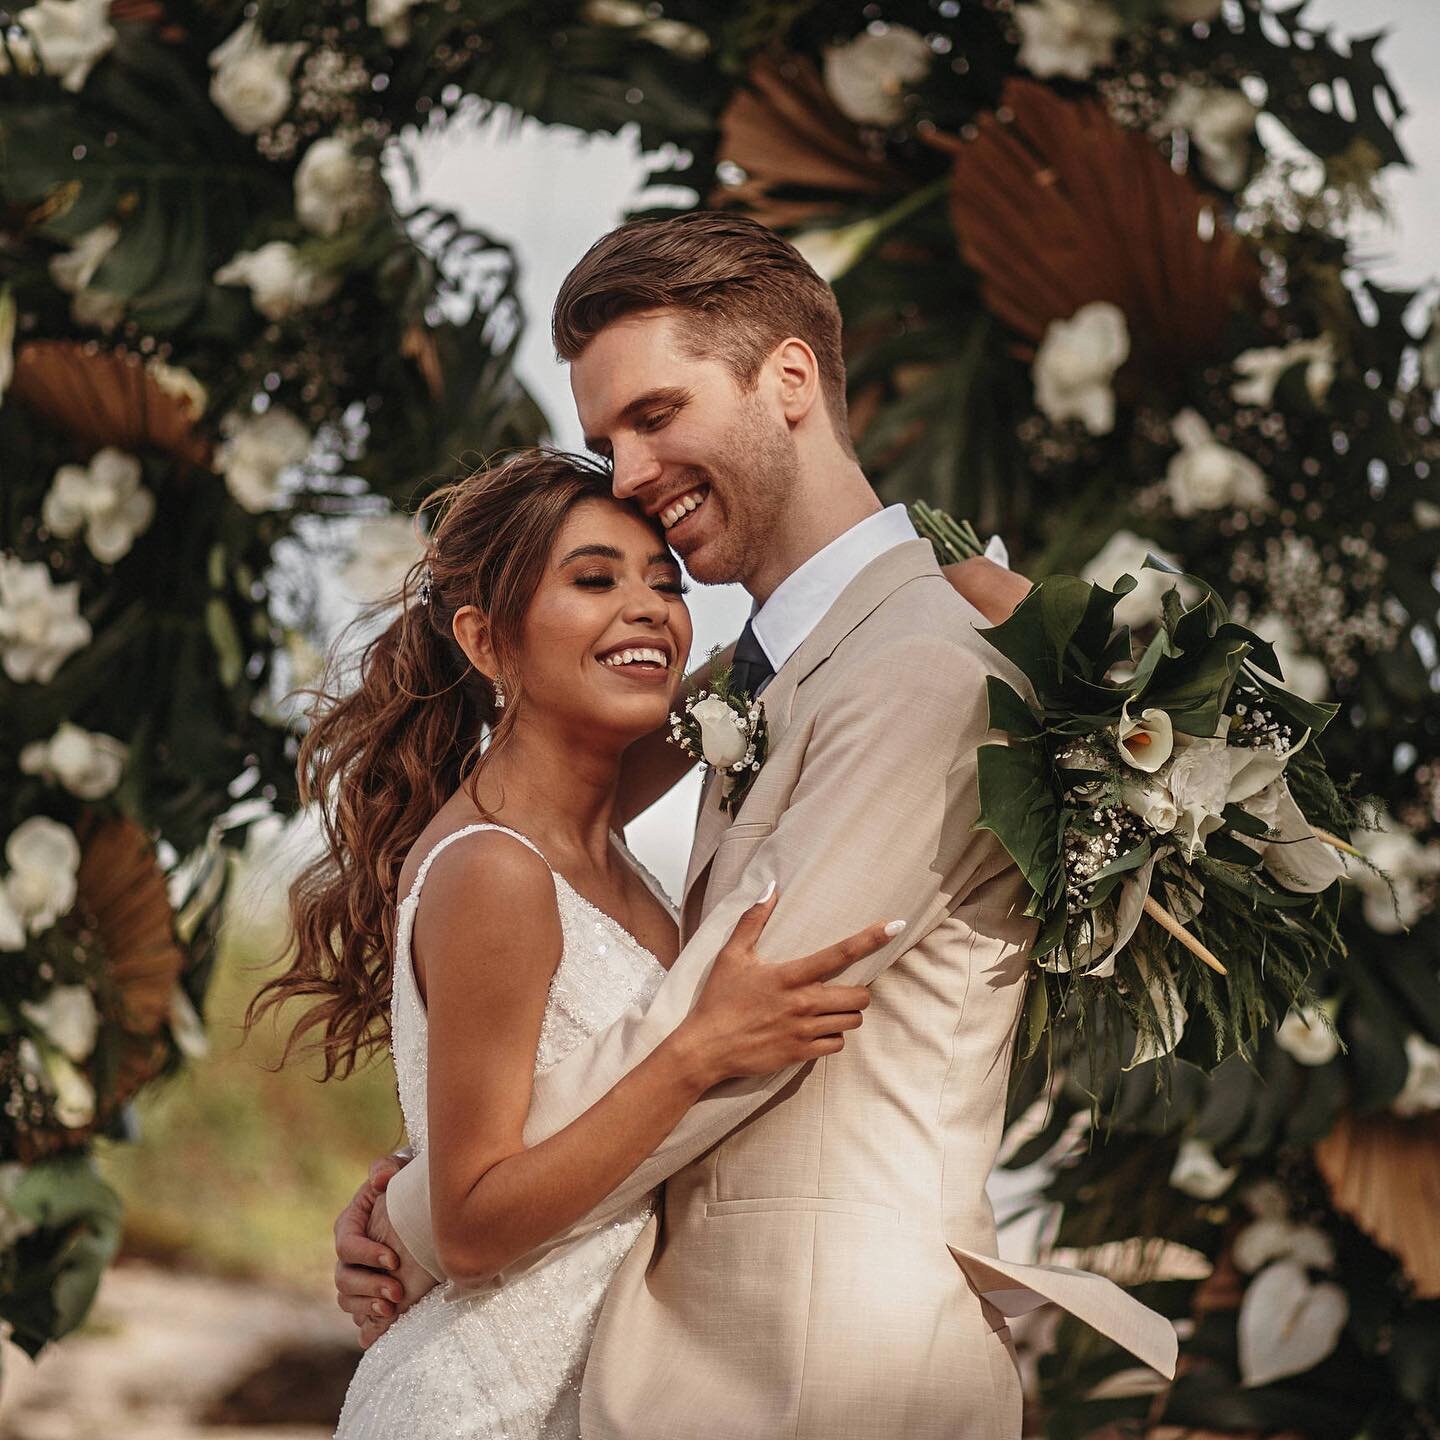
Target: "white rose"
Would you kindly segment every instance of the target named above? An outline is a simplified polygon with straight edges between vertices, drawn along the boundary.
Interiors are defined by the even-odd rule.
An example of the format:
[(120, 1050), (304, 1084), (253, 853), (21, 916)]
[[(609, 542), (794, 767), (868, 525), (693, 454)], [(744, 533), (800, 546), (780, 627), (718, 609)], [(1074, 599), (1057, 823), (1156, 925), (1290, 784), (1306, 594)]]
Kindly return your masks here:
[(1255, 120), (1260, 111), (1239, 90), (1225, 87), (1197, 85), (1181, 82), (1160, 123), (1163, 129), (1185, 129), (1200, 159), (1200, 168), (1215, 184), (1230, 190), (1238, 189), (1244, 182), (1248, 171)]
[(10, 869), (3, 883), (10, 905), (33, 935), (46, 930), (73, 907), (77, 894), (77, 875), (81, 854), (75, 835), (67, 826), (43, 816), (33, 816), (19, 823), (5, 844), (5, 857)]
[(382, 31), (387, 44), (394, 47), (406, 44), (410, 37), (409, 11), (423, 0), (368, 0), (366, 18), (371, 26)]
[(1236, 1267), (1250, 1275), (1276, 1259), (1293, 1259), (1310, 1268), (1331, 1269), (1335, 1262), (1334, 1244), (1326, 1233), (1314, 1226), (1295, 1223), (1281, 1216), (1265, 1216), (1257, 1219), (1238, 1233), (1233, 1244), (1232, 1256)]
[(1111, 382), (1115, 373), (1129, 356), (1130, 341), (1123, 311), (1110, 302), (1098, 301), (1081, 306), (1068, 320), (1052, 320), (1039, 347), (1032, 370), (1037, 405), (1052, 422), (1078, 417), (1093, 436), (1109, 433), (1114, 428), (1115, 398)]
[(12, 1248), (16, 1242), (34, 1231), (36, 1222), (14, 1209), (14, 1199), (20, 1185), (28, 1172), (25, 1166), (17, 1162), (0, 1163), (0, 1253)]
[(89, 990), (81, 985), (54, 986), (42, 1002), (21, 1001), (20, 1010), (41, 1032), (46, 1038), (75, 1063), (83, 1062), (93, 1051), (99, 1027), (99, 1015)]
[(17, 308), (11, 289), (7, 286), (0, 289), (0, 399), (12, 383), (14, 372), (14, 340), (17, 324)]
[(1237, 404), (1269, 407), (1273, 402), (1274, 393), (1281, 376), (1293, 366), (1304, 364), (1304, 382), (1311, 400), (1318, 405), (1325, 400), (1335, 375), (1333, 338), (1326, 334), (1314, 340), (1297, 341), (1283, 347), (1270, 347), (1247, 350), (1234, 359), (1233, 368), (1241, 378), (1232, 384), (1231, 395)]
[(1217, 1199), (1229, 1189), (1239, 1174), (1239, 1167), (1224, 1167), (1219, 1164), (1209, 1143), (1192, 1137), (1183, 1140), (1169, 1178), (1169, 1184), (1196, 1199), (1207, 1200)]
[(91, 288), (91, 281), (101, 264), (120, 238), (120, 228), (114, 221), (107, 221), (82, 234), (73, 244), (70, 250), (52, 256), (49, 263), (49, 273), (54, 284), (71, 297), (71, 319), (78, 325), (112, 329), (123, 316), (125, 300), (108, 292)]
[(1330, 676), (1323, 662), (1305, 652), (1293, 629), (1280, 616), (1267, 612), (1248, 621), (1248, 628), (1272, 645), (1284, 676), (1283, 683), (1287, 689), (1307, 700), (1324, 701), (1331, 691)]
[(275, 124), (288, 112), (291, 100), (290, 76), (306, 47), (304, 43), (267, 45), (260, 37), (254, 20), (246, 21), (209, 55), (209, 65), (214, 72), (210, 88), (210, 99), (241, 134), (254, 134)]
[(55, 585), (43, 562), (22, 562), (16, 557), (0, 554), (0, 663), (11, 681), (47, 684), (69, 656), (89, 643), (92, 635), (90, 624), (79, 613), (79, 582)]
[(1128, 530), (1121, 530), (1112, 535), (1101, 550), (1083, 568), (1081, 575), (1086, 581), (1112, 589), (1122, 574), (1129, 574), (1137, 580), (1135, 588), (1117, 604), (1115, 615), (1116, 624), (1138, 629), (1159, 619), (1163, 594), (1180, 583), (1178, 577), (1161, 571), (1142, 568), (1147, 554), (1155, 554), (1157, 558), (1177, 566), (1181, 563), (1178, 557), (1164, 550), (1157, 544)]
[(1410, 928), (1432, 907), (1436, 882), (1440, 880), (1440, 842), (1420, 843), (1413, 834), (1386, 813), (1377, 818), (1381, 829), (1352, 834), (1352, 842), (1383, 875), (1355, 863), (1347, 866), (1348, 876), (1361, 892), (1365, 919), (1372, 929), (1385, 934), (1394, 934)]
[(44, 776), (47, 780), (58, 781), (66, 790), (80, 798), (90, 800), (102, 798), (113, 791), (121, 779), (127, 755), (127, 747), (109, 735), (89, 732), (68, 721), (62, 721), (51, 740), (33, 742), (22, 749), (19, 759), (20, 768), (24, 773)]
[(1126, 807), (1139, 817), (1146, 826), (1158, 834), (1169, 834), (1174, 830), (1178, 820), (1178, 812), (1173, 798), (1163, 785), (1142, 783), (1122, 787), (1121, 798)]
[(21, 11), (15, 18), (28, 34), (46, 71), (59, 77), (62, 88), (72, 93), (80, 92), (92, 68), (115, 45), (116, 33), (109, 21), (109, 0), (39, 0), (38, 4)]
[(1156, 707), (1146, 707), (1138, 717), (1131, 717), (1127, 700), (1117, 726), (1117, 741), (1120, 756), (1132, 768), (1152, 774), (1169, 760), (1174, 750), (1173, 724), (1167, 712)]
[(1409, 1117), (1440, 1110), (1440, 1049), (1413, 1030), (1405, 1039), (1405, 1049), (1408, 1067), (1404, 1086), (1391, 1103), (1390, 1109), (1397, 1115)]
[(162, 392), (180, 401), (182, 408), (188, 411), (191, 419), (197, 419), (204, 414), (209, 402), (208, 391), (201, 381), (190, 371), (183, 367), (173, 366), (153, 358), (146, 363), (146, 372)]
[(87, 468), (72, 464), (58, 468), (42, 504), (42, 520), (54, 535), (67, 540), (83, 530), (88, 548), (98, 561), (114, 565), (130, 551), (136, 537), (149, 527), (155, 512), (155, 496), (141, 484), (142, 470), (139, 460), (114, 447), (104, 447), (93, 456)]
[(878, 220), (870, 219), (831, 229), (817, 228), (792, 237), (791, 243), (816, 273), (828, 283), (832, 283), (853, 268), (883, 232), (884, 227)]
[(405, 575), (424, 552), (424, 544), (411, 517), (400, 515), (364, 519), (357, 527), (349, 558), (338, 576), (345, 592), (361, 603), (375, 603), (392, 595), (398, 588)]
[(851, 120), (861, 125), (890, 126), (905, 118), (904, 98), (907, 88), (926, 77), (934, 57), (923, 35), (904, 25), (892, 25), (879, 32), (864, 32), (847, 43), (826, 48), (823, 59), (824, 84), (837, 108)]
[(363, 217), (374, 209), (377, 198), (373, 162), (355, 154), (352, 142), (343, 136), (328, 136), (315, 141), (306, 152), (297, 168), (294, 181), (295, 211), (299, 222), (312, 232), (324, 236), (333, 236), (353, 220)]
[(271, 241), (252, 252), (241, 252), (214, 273), (215, 283), (223, 285), (245, 284), (250, 288), (254, 307), (269, 320), (282, 321), (299, 311), (328, 301), (339, 289), (342, 277), (321, 271), (302, 259), (296, 246), (287, 241)]
[(1114, 54), (1114, 43), (1124, 27), (1116, 12), (1097, 0), (1039, 0), (1033, 4), (1022, 4), (1016, 8), (1015, 18), (1023, 37), (1017, 58), (1020, 64), (1042, 79), (1060, 74), (1076, 80), (1087, 78), (1096, 67), (1110, 64)]
[(748, 750), (748, 741), (743, 719), (727, 702), (717, 696), (711, 695), (697, 702), (690, 711), (701, 730), (702, 752), (707, 763), (720, 770), (727, 769), (741, 761)]
[(1314, 1067), (1326, 1064), (1338, 1054), (1338, 1041), (1332, 1028), (1325, 1023), (1324, 1007), (1306, 1006), (1289, 1010), (1275, 1033), (1276, 1043), (1301, 1064)]
[(310, 452), (314, 440), (310, 432), (291, 412), (282, 407), (273, 406), (262, 414), (243, 417), (233, 412), (222, 421), (222, 431), (227, 435), (215, 452), (215, 466), (224, 476), (227, 487), (238, 503), (252, 513), (259, 513), (273, 506), (280, 492), (279, 478), (286, 469), (302, 462)]
[(1223, 740), (1201, 739), (1188, 744), (1176, 754), (1164, 778), (1177, 810), (1175, 833), (1188, 863), (1203, 849), (1206, 837), (1220, 826), (1223, 812), (1230, 799), (1233, 774), (1233, 761)]
[(1166, 479), (1168, 494), (1177, 517), (1187, 518), (1199, 512), (1233, 507), (1244, 508), (1263, 506), (1269, 498), (1263, 473), (1252, 461), (1215, 440), (1206, 422), (1194, 410), (1186, 409), (1176, 415), (1171, 425), (1182, 449), (1169, 461)]

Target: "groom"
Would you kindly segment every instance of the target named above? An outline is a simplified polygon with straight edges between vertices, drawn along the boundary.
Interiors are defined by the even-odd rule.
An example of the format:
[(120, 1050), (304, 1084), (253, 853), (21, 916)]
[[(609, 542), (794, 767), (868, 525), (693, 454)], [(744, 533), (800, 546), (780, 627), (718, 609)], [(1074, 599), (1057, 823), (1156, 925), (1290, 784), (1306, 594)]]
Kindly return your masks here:
[[(1175, 1365), (1174, 1329), (1107, 1281), (1080, 1271), (1000, 1262), (985, 1184), (995, 1158), (1032, 934), (1021, 876), (993, 835), (977, 829), (976, 751), (987, 735), (986, 675), (1023, 683), (974, 630), (980, 614), (949, 585), (900, 506), (882, 509), (859, 466), (848, 436), (840, 317), (833, 294), (791, 246), (762, 226), (730, 214), (699, 213), (627, 224), (595, 244), (562, 285), (553, 323), (589, 446), (613, 463), (615, 492), (655, 516), (697, 580), (744, 583), (757, 605), (736, 652), (748, 688), (764, 692), (770, 753), (736, 815), (723, 815), (713, 779), (705, 791), (683, 899), (683, 950), (656, 997), (536, 1077), (527, 1142), (555, 1133), (591, 1105), (683, 1018), (736, 919), (772, 878), (780, 892), (764, 941), (773, 956), (806, 953), (883, 915), (907, 920), (902, 937), (839, 978), (873, 986), (863, 1036), (836, 1055), (762, 1079), (729, 1082), (708, 1093), (624, 1186), (570, 1234), (592, 1227), (664, 1181), (661, 1209), (614, 1279), (599, 1322), (581, 1396), (585, 1440), (875, 1440), (1019, 1440), (1022, 1402), (1006, 1317), (1054, 1300), (1168, 1375)], [(425, 1165), (405, 1167), (388, 1184), (388, 1218), (407, 1250), (436, 1277)], [(342, 1305), (368, 1304), (379, 1282), (353, 1267), (377, 1253), (361, 1232), (374, 1193), (364, 1190), (337, 1224)]]

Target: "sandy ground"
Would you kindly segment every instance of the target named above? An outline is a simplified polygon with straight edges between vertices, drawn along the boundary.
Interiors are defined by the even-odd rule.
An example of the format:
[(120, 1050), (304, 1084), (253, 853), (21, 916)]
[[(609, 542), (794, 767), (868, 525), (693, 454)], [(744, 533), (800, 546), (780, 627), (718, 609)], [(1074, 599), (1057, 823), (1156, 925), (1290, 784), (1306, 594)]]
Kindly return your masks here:
[(87, 1326), (33, 1362), (7, 1343), (0, 1386), (0, 1440), (260, 1440), (318, 1440), (331, 1434), (349, 1376), (359, 1357), (353, 1325), (331, 1302), (252, 1284), (171, 1272), (132, 1262), (108, 1273)]

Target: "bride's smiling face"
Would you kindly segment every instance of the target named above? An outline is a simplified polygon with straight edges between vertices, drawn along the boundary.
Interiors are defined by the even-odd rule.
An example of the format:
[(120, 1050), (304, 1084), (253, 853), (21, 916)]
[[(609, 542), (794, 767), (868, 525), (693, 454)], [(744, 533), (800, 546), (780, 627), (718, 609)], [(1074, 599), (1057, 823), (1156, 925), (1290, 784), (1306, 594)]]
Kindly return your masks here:
[(640, 516), (632, 506), (599, 498), (578, 502), (560, 528), (521, 627), (519, 656), (527, 712), (592, 732), (602, 730), (624, 744), (664, 723), (692, 644), (692, 624), (684, 599), (681, 569), (655, 525)]

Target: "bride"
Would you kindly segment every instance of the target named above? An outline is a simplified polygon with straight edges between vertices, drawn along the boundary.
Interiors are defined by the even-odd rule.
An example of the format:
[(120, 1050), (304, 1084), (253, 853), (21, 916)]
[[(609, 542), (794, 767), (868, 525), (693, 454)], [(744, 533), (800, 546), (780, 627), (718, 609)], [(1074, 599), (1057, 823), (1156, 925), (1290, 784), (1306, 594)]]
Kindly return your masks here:
[(313, 1037), (328, 1077), (347, 1074), (362, 1055), (389, 1040), (409, 1143), (430, 1172), (435, 1237), (447, 1272), (495, 1275), (489, 1288), (456, 1300), (441, 1285), (401, 1317), (363, 1356), (340, 1417), (339, 1437), (578, 1437), (579, 1380), (606, 1286), (651, 1213), (650, 1201), (574, 1241), (517, 1265), (588, 1212), (644, 1161), (706, 1090), (727, 1078), (760, 1075), (840, 1050), (870, 999), (867, 989), (820, 984), (889, 940), (882, 924), (800, 960), (763, 964), (754, 951), (776, 897), (763, 895), (738, 923), (691, 1014), (660, 1046), (566, 1129), (528, 1149), (521, 1140), (534, 1074), (653, 993), (679, 948), (676, 918), (660, 889), (623, 846), (618, 828), (674, 782), (686, 762), (664, 755), (664, 729), (692, 638), (679, 567), (656, 524), (611, 496), (609, 472), (578, 457), (531, 450), (442, 491), (425, 558), (402, 586), (399, 616), (365, 649), (355, 689), (322, 696), (300, 753), (301, 797), (320, 806), (326, 848), (292, 887), (292, 963), (257, 996), (254, 1015), (294, 998), (310, 1001), (289, 1042)]

